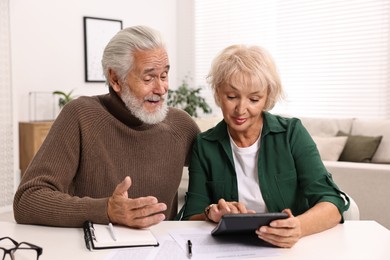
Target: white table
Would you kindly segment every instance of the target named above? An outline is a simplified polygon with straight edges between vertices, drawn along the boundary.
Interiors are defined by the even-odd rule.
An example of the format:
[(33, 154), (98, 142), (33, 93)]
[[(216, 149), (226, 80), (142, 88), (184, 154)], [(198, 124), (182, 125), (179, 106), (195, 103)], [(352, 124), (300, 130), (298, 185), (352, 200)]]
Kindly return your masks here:
[[(277, 252), (277, 256), (258, 259), (271, 259), (275, 260), (284, 259), (328, 259), (351, 259), (356, 260), (361, 259), (390, 260), (390, 231), (374, 221), (348, 221), (329, 230), (303, 238), (291, 249), (272, 248)], [(83, 236), (83, 232), (81, 228), (62, 228), (28, 225), (21, 225), (11, 221), (4, 222), (0, 222), (0, 237), (9, 236), (13, 238), (19, 242), (26, 241), (43, 247), (43, 254), (40, 259), (104, 259), (112, 250), (95, 251), (91, 252), (86, 249)], [(165, 235), (174, 229), (199, 228), (206, 227), (213, 224), (201, 221), (165, 221), (151, 228), (157, 237)]]

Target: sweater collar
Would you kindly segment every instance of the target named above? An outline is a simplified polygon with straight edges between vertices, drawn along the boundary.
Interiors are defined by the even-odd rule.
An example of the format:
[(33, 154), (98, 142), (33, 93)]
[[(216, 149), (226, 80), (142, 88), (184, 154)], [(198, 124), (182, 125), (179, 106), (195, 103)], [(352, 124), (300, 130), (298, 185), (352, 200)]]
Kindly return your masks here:
[(125, 105), (121, 98), (118, 95), (113, 89), (112, 87), (109, 87), (109, 92), (108, 94), (99, 96), (99, 98), (108, 111), (117, 119), (126, 125), (130, 127), (134, 127), (147, 126), (147, 124), (143, 123), (140, 119), (136, 118), (131, 112)]

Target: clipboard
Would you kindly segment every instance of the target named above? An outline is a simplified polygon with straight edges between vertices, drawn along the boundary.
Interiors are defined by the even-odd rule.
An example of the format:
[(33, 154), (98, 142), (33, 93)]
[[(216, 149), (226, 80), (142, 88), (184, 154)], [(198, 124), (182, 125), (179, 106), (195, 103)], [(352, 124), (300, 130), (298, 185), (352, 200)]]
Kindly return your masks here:
[(113, 229), (115, 234), (112, 233), (112, 230), (109, 225), (95, 224), (90, 221), (86, 221), (83, 226), (84, 234), (84, 238), (87, 249), (91, 250), (110, 249), (117, 248), (136, 247), (159, 246), (159, 244), (156, 238), (150, 229), (136, 229), (128, 227), (122, 226), (114, 226)]
[(227, 214), (223, 215), (218, 224), (210, 233), (214, 236), (234, 234), (254, 234), (256, 229), (262, 226), (267, 226), (274, 220), (281, 219), (285, 219), (289, 217), (287, 213), (278, 212), (276, 213), (270, 213), (236, 214)]

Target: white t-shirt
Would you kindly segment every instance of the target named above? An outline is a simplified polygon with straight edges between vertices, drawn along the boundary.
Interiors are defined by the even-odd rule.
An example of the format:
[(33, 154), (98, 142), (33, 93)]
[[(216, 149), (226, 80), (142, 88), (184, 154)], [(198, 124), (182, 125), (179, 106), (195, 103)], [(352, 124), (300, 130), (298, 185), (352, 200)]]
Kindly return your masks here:
[(261, 193), (258, 176), (258, 156), (260, 148), (260, 138), (251, 146), (242, 148), (237, 146), (229, 134), (231, 146), (232, 147), (235, 169), (237, 177), (238, 191), (239, 202), (244, 203), (247, 209), (254, 210), (259, 213), (268, 212), (263, 198)]

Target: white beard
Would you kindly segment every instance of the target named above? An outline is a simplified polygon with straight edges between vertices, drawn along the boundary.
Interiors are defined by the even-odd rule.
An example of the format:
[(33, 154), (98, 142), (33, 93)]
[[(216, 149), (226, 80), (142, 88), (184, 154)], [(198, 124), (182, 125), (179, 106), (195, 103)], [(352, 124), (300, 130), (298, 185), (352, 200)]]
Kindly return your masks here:
[(150, 112), (146, 111), (143, 107), (143, 101), (136, 98), (131, 92), (129, 87), (125, 85), (122, 89), (121, 98), (122, 100), (133, 115), (143, 122), (147, 124), (156, 124), (162, 122), (165, 118), (167, 114), (168, 110), (167, 101), (166, 103), (167, 94), (162, 95), (164, 96), (154, 95), (145, 97), (145, 100), (150, 100), (157, 101), (163, 99), (162, 105), (154, 112)]

